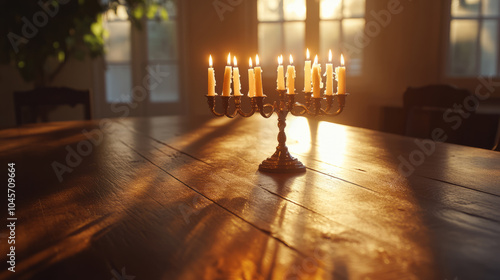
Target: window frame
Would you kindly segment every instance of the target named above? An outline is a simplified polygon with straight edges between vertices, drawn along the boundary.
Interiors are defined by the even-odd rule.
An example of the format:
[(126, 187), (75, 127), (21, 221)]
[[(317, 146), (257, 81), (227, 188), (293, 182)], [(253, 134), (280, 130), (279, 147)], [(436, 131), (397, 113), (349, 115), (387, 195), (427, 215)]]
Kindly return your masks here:
[[(340, 8), (341, 10), (341, 14), (340, 18), (336, 19), (321, 19), (321, 0), (319, 0), (319, 7), (318, 11), (319, 13), (318, 18), (319, 24), (318, 29), (319, 37), (318, 35), (319, 52), (321, 52), (321, 22), (339, 22), (339, 46), (340, 50), (346, 58), (347, 49), (344, 45), (345, 40), (344, 35), (344, 27), (343, 29), (344, 20), (357, 19), (362, 19), (364, 20), (362, 32), (363, 34), (366, 27), (366, 0), (365, 0), (364, 5), (364, 11), (363, 16), (357, 16), (345, 17), (344, 12), (345, 0), (340, 0), (341, 4)], [(361, 51), (360, 68), (359, 72), (347, 71), (347, 75), (353, 77), (358, 77), (363, 75), (364, 71), (364, 48), (362, 48)], [(334, 61), (340, 60), (338, 57), (334, 57)], [(322, 52), (321, 55), (325, 55)], [(365, 34), (362, 35), (366, 36)], [(340, 63), (340, 61), (337, 62)]]
[[(451, 79), (462, 79), (475, 78), (479, 76), (485, 76), (481, 74), (481, 31), (484, 20), (497, 20), (497, 42), (500, 47), (500, 13), (496, 16), (484, 16), (482, 11), (483, 0), (479, 0), (479, 15), (475, 16), (464, 16), (454, 17), (452, 14), (452, 8), (453, 0), (446, 0), (444, 8), (444, 18), (445, 20), (443, 36), (444, 43), (443, 58), (443, 77)], [(475, 44), (476, 49), (475, 54), (476, 65), (473, 74), (467, 74), (463, 75), (457, 74), (452, 74), (451, 65), (452, 67), (451, 38), (451, 24), (453, 19), (458, 20), (474, 20), (478, 22), (477, 33), (477, 38)], [(496, 74), (486, 77), (494, 77), (492, 78), (500, 77), (500, 49), (497, 49), (497, 53)]]
[[(304, 36), (305, 40), (304, 44), (311, 52), (311, 60), (314, 60), (314, 54), (318, 54), (321, 62), (326, 60), (326, 54), (321, 53), (321, 29), (320, 25), (322, 21), (327, 22), (339, 22), (339, 42), (340, 50), (336, 51), (346, 53), (346, 47), (344, 47), (344, 42), (343, 21), (351, 19), (364, 19), (363, 32), (367, 22), (366, 18), (367, 2), (366, 0), (364, 4), (364, 12), (363, 16), (359, 16), (345, 17), (343, 12), (344, 10), (345, 0), (341, 0), (341, 9), (342, 13), (340, 18), (336, 19), (322, 19), (320, 5), (321, 0), (306, 0), (306, 18), (303, 20), (286, 20), (284, 16), (284, 0), (281, 0), (280, 7), (281, 19), (273, 21), (269, 20), (259, 20), (258, 9), (256, 14), (257, 34), (258, 34), (260, 23), (279, 23), (282, 29), (285, 23), (294, 22), (303, 22), (305, 26), (305, 32)], [(364, 75), (364, 49), (362, 49), (360, 67), (360, 72), (352, 72), (348, 71), (347, 75), (350, 77), (360, 77)], [(282, 32), (280, 40), (281, 48), (284, 49), (285, 38)], [(334, 55), (334, 62), (340, 59)], [(297, 74), (298, 79), (301, 75), (299, 70)], [(260, 45), (258, 41), (256, 45)]]
[[(181, 56), (179, 52), (181, 49), (181, 41), (179, 21), (179, 13), (180, 7), (177, 5), (176, 28), (176, 43), (177, 52), (175, 60), (150, 60), (148, 53), (148, 32), (147, 24), (149, 19), (145, 17), (141, 19), (142, 30), (130, 23), (130, 55), (129, 62), (109, 62), (103, 56), (102, 84), (101, 88), (104, 93), (97, 98), (100, 102), (98, 115), (105, 117), (112, 117), (121, 116), (128, 112), (125, 116), (144, 116), (173, 115), (182, 113), (185, 101), (181, 91), (182, 84), (181, 67)], [(107, 65), (112, 64), (117, 65), (130, 64), (131, 74), (129, 78), (131, 82), (130, 92), (136, 87), (140, 87), (144, 88), (143, 84), (145, 79), (149, 74), (146, 68), (149, 64), (154, 66), (156, 61), (160, 65), (176, 65), (178, 74), (178, 96), (177, 101), (155, 102), (151, 102), (151, 90), (146, 86), (147, 96), (144, 100), (136, 101), (132, 98), (131, 102), (111, 102), (107, 100), (106, 83), (108, 82), (106, 78)], [(103, 14), (103, 25), (107, 24), (106, 14)], [(116, 108), (121, 108), (126, 106), (128, 110), (120, 110), (117, 112)], [(120, 19), (120, 21), (127, 21), (128, 19)]]

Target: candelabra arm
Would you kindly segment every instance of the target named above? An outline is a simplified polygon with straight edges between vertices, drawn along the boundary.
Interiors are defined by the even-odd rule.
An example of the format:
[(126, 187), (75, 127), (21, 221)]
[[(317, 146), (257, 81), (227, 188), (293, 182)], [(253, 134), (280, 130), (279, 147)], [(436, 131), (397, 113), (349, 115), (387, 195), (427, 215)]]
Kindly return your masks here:
[(233, 118), (238, 115), (241, 110), (241, 96), (233, 96), (234, 100), (235, 107), (233, 112), (231, 113), (229, 113), (229, 101), (232, 96), (228, 96), (224, 98), (224, 95), (223, 97), (223, 103), (225, 110), (225, 115), (230, 118)]
[[(266, 104), (262, 107), (264, 108), (260, 111), (260, 113), (264, 118), (268, 118), (272, 116), (274, 112), (274, 106), (270, 104)], [(266, 108), (270, 108), (271, 110), (266, 113), (265, 110)]]
[[(251, 103), (251, 110), (248, 112), (243, 111), (241, 107), (242, 100), (242, 95), (230, 96), (217, 96), (221, 99), (223, 114), (216, 111), (216, 96), (212, 96), (207, 95), (207, 102), (212, 113), (217, 117), (226, 116), (232, 119), (238, 115), (245, 117), (249, 117), (258, 112), (265, 118), (271, 117), (275, 112), (278, 116), (278, 125), (279, 131), (277, 139), (278, 145), (274, 154), (262, 162), (259, 166), (259, 170), (267, 172), (287, 173), (288, 172), (303, 172), (306, 170), (304, 165), (297, 159), (291, 156), (286, 145), (286, 136), (285, 131), (287, 113), (297, 116), (302, 116), (306, 114), (313, 116), (328, 115), (332, 116), (339, 115), (343, 111), (345, 104), (346, 94), (326, 95), (325, 99), (321, 97), (312, 97), (312, 92), (305, 92), (305, 105), (295, 101), (296, 93), (288, 94), (286, 90), (277, 90), (279, 95), (279, 101), (272, 104), (264, 104), (264, 100), (266, 96), (256, 96), (250, 97)], [(334, 100), (337, 100), (338, 108), (335, 112), (329, 113), (334, 106)], [(230, 99), (234, 97), (234, 111), (230, 111)], [(322, 100), (326, 100), (326, 105), (324, 109), (322, 107)]]
[(240, 116), (245, 117), (249, 117), (253, 115), (255, 113), (256, 109), (252, 107), (251, 111), (248, 112), (244, 112), (244, 111), (240, 109), (237, 111)]
[[(287, 94), (287, 108), (288, 112), (295, 116), (302, 116), (308, 113), (310, 114), (310, 113), (306, 105), (302, 104), (298, 102), (295, 102), (295, 98), (296, 94)], [(298, 108), (298, 109), (302, 109), (300, 111), (294, 110)]]
[[(330, 116), (334, 116), (338, 115), (342, 113), (345, 105), (345, 99), (347, 94), (342, 94), (338, 95), (327, 95), (326, 98), (327, 106), (324, 111), (325, 111), (325, 114)], [(334, 98), (335, 100), (335, 96), (338, 102), (338, 110), (332, 113), (327, 113), (331, 110), (333, 103)]]
[[(257, 106), (256, 110), (265, 118), (267, 118), (271, 117), (274, 112), (274, 106), (270, 104), (264, 104), (264, 102), (263, 102), (266, 96), (255, 96), (251, 99), (255, 100)], [(267, 110), (265, 109), (269, 108), (272, 110)]]
[[(292, 115), (297, 116), (302, 116), (306, 114), (311, 114), (311, 113), (305, 105), (297, 102), (295, 103), (290, 103), (289, 106), (289, 111)], [(302, 109), (299, 111), (295, 110), (297, 109)]]
[(324, 110), (321, 107), (321, 101), (324, 99), (320, 97), (313, 97), (314, 108), (313, 109), (313, 115), (316, 116), (322, 115), (326, 114)]
[(241, 98), (240, 96), (236, 96), (234, 97), (235, 101), (235, 108), (233, 112), (231, 114), (229, 111), (229, 106), (230, 108), (229, 101), (233, 96), (221, 96), (222, 100), (222, 105), (224, 109), (224, 115), (230, 118), (234, 118), (237, 115), (238, 107), (242, 106), (241, 105)]
[(258, 107), (256, 99), (251, 97), (250, 99), (251, 101), (251, 110), (247, 113), (240, 109), (239, 108), (238, 112), (242, 117), (249, 117), (253, 115), (257, 110), (258, 112)]
[(207, 99), (207, 102), (211, 111), (215, 116), (220, 117), (224, 116), (226, 114), (222, 113), (218, 113), (215, 108), (215, 100), (216, 96), (212, 96), (206, 95)]

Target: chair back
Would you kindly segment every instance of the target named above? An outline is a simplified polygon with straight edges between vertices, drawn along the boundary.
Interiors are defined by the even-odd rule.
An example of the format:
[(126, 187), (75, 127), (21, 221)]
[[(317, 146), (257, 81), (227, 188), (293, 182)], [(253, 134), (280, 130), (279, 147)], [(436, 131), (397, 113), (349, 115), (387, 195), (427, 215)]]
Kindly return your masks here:
[(491, 149), (494, 145), (494, 141), (498, 120), (489, 116), (479, 115), (475, 113), (475, 109), (471, 111), (467, 110), (464, 104), (472, 94), (467, 89), (461, 89), (448, 85), (431, 85), (422, 87), (410, 87), (405, 91), (403, 99), (405, 115), (405, 135), (413, 137), (432, 139), (432, 133), (435, 129), (439, 129), (443, 130), (447, 138), (445, 142), (477, 147)]
[[(84, 120), (91, 120), (91, 99), (89, 90), (77, 90), (64, 87), (44, 87), (26, 91), (18, 91), (14, 92), (14, 102), (17, 125), (36, 122), (39, 118), (43, 122), (48, 121), (46, 115), (40, 107), (47, 106), (53, 106), (68, 105), (73, 107), (78, 104), (82, 104), (84, 108)], [(27, 108), (30, 110), (23, 110)]]

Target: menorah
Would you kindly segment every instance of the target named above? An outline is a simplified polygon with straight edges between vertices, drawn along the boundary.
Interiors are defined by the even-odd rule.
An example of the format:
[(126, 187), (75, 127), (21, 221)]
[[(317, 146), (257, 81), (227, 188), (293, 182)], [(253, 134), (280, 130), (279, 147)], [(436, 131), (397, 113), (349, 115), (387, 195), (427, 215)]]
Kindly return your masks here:
[[(259, 171), (278, 173), (286, 173), (303, 172), (307, 169), (299, 160), (291, 156), (286, 145), (286, 136), (285, 132), (286, 122), (286, 118), (289, 112), (295, 116), (302, 116), (306, 115), (315, 116), (321, 116), (325, 115), (334, 116), (342, 113), (345, 103), (346, 94), (337, 94), (325, 95), (325, 97), (313, 97), (311, 92), (304, 92), (305, 98), (305, 105), (295, 101), (296, 94), (288, 94), (286, 90), (277, 90), (279, 97), (279, 101), (272, 104), (264, 104), (264, 100), (267, 95), (250, 97), (251, 107), (250, 112), (245, 112), (242, 108), (242, 96), (219, 95), (215, 96), (206, 95), (208, 104), (213, 114), (219, 117), (225, 116), (231, 118), (238, 116), (249, 117), (258, 112), (265, 118), (271, 117), (275, 111), (278, 116), (278, 123), (279, 131), (277, 139), (278, 145), (273, 155), (262, 162), (259, 166)], [(222, 105), (222, 111), (218, 112), (216, 108), (216, 98), (220, 98)], [(337, 110), (333, 111), (335, 98), (339, 106)], [(234, 106), (230, 106), (230, 100), (233, 100)], [(323, 109), (322, 102), (325, 101), (326, 105)]]

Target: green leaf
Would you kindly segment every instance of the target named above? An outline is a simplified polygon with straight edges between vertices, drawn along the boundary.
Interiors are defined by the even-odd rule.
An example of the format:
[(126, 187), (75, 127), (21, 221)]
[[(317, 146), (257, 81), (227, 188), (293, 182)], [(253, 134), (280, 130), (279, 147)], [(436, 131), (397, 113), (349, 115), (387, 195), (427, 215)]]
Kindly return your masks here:
[(147, 14), (147, 18), (150, 19), (154, 18), (158, 10), (158, 6), (155, 4), (151, 4), (153, 5), (149, 6)]
[(144, 15), (144, 7), (141, 5), (137, 7), (133, 10), (133, 16), (137, 19), (141, 19)]
[(58, 54), (58, 61), (61, 62), (65, 60), (65, 52), (63, 51), (59, 51)]
[(167, 9), (163, 7), (161, 7), (160, 12), (161, 19), (168, 21), (169, 19), (169, 17)]
[(96, 36), (102, 36), (104, 29), (102, 22), (101, 17), (98, 17), (98, 20), (95, 22), (91, 24), (91, 29), (92, 33)]

